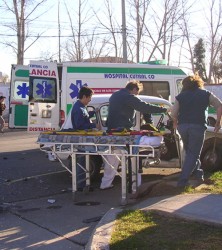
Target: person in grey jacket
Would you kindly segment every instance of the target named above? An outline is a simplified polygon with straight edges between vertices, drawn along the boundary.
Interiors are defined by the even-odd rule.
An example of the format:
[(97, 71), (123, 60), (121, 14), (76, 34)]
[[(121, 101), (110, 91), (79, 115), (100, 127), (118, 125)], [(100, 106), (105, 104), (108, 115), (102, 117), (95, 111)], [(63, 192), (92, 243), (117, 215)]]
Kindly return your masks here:
[[(157, 105), (152, 105), (143, 101), (137, 96), (141, 89), (141, 85), (139, 81), (131, 81), (127, 83), (126, 87), (115, 92), (111, 96), (109, 100), (109, 111), (107, 123), (108, 127), (108, 130), (123, 128), (129, 130), (133, 128), (133, 124), (136, 112), (139, 111), (144, 114), (159, 113), (164, 113), (168, 110), (166, 108), (155, 106)], [(120, 160), (117, 156), (109, 155), (111, 156), (105, 156), (106, 160), (104, 163), (104, 173), (100, 187), (102, 190), (111, 188), (113, 187), (112, 183), (116, 173)], [(117, 149), (115, 153), (120, 153)]]

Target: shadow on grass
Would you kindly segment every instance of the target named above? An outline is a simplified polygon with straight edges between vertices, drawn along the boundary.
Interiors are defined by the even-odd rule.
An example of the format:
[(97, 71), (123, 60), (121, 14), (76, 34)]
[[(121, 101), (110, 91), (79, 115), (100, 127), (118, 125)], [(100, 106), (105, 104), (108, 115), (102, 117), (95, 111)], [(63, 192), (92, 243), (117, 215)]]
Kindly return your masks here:
[(115, 225), (115, 230), (112, 235), (110, 246), (110, 250), (133, 249), (147, 250), (148, 249), (156, 250), (165, 249), (173, 250), (202, 249), (221, 249), (222, 241), (222, 228), (211, 225), (189, 221), (183, 219), (177, 218), (159, 213), (156, 211), (151, 211), (147, 212), (138, 210), (126, 210), (120, 214)]

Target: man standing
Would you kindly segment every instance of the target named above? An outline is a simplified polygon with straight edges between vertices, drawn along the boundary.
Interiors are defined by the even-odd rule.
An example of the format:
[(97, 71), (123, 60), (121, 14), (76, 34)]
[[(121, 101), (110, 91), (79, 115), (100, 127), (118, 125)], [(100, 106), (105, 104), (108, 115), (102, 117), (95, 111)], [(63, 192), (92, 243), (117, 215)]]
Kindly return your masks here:
[(6, 106), (4, 102), (5, 102), (5, 98), (7, 97), (1, 96), (0, 97), (0, 132), (3, 133), (4, 133), (4, 131), (5, 121), (3, 117), (3, 113), (6, 108)]
[(139, 94), (141, 87), (141, 85), (139, 81), (132, 81), (127, 83), (126, 87), (112, 94), (109, 101), (108, 127), (108, 130), (115, 128), (119, 128), (119, 127), (128, 129), (128, 130), (132, 128), (136, 111), (139, 111), (144, 114), (159, 113), (165, 113), (167, 109), (153, 105), (152, 105), (142, 101), (137, 95)]
[[(93, 94), (93, 90), (85, 86), (80, 89), (78, 96), (78, 99), (73, 106), (73, 107), (71, 111), (71, 119), (72, 125), (74, 130), (80, 130), (95, 129), (95, 128), (99, 129), (101, 128), (98, 124), (92, 123), (90, 119), (95, 113), (94, 111), (88, 113), (87, 106), (91, 100)], [(77, 161), (77, 166), (76, 170), (77, 176), (77, 190), (82, 192), (86, 184), (86, 176), (85, 172), (83, 168), (81, 168), (85, 166), (85, 156), (83, 155), (78, 154)], [(82, 167), (78, 166), (81, 165)]]
[(85, 86), (81, 88), (78, 95), (78, 99), (74, 105), (71, 112), (71, 120), (73, 127), (73, 129), (78, 130), (92, 129), (95, 128), (100, 129), (99, 125), (97, 124), (92, 123), (90, 119), (94, 114), (96, 112), (88, 112), (87, 110), (87, 106), (91, 100), (93, 92), (93, 90)]
[[(137, 110), (144, 114), (159, 113), (165, 113), (168, 109), (152, 105), (142, 101), (137, 95), (138, 95), (141, 88), (141, 85), (139, 81), (131, 81), (127, 83), (126, 87), (117, 91), (111, 95), (109, 102), (109, 111), (107, 123), (108, 125), (108, 130), (120, 128), (124, 128), (128, 130), (132, 129), (134, 125), (134, 119)], [(102, 189), (107, 189), (113, 187), (112, 182), (115, 176), (119, 163), (119, 159), (115, 156), (106, 156), (107, 161), (104, 162), (104, 175), (100, 187)], [(110, 166), (112, 164), (113, 168)]]

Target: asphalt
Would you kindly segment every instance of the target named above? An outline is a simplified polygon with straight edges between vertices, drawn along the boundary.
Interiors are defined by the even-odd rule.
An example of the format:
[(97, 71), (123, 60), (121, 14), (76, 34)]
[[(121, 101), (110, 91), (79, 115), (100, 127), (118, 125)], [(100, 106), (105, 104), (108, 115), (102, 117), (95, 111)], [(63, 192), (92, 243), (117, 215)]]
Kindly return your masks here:
[[(102, 191), (97, 188), (92, 192), (86, 194), (82, 193), (78, 193), (74, 197), (70, 190), (60, 194), (21, 201), (14, 203), (3, 203), (0, 207), (0, 249), (8, 250), (11, 249), (38, 249), (49, 250), (53, 249), (60, 250), (72, 249), (77, 250), (83, 249), (90, 250), (102, 250), (109, 249), (109, 244), (116, 217), (118, 213), (125, 209), (158, 210), (174, 216), (178, 216), (183, 218), (222, 226), (222, 195), (210, 194), (182, 194), (170, 196), (147, 197), (141, 201), (141, 199), (132, 199), (127, 206), (121, 206), (121, 189), (118, 179), (113, 189)], [(34, 145), (30, 137), (26, 141), (22, 142), (24, 147)], [(174, 180), (170, 179), (164, 179), (168, 184), (175, 188), (175, 175)], [(146, 191), (150, 188), (146, 186)], [(5, 145), (8, 143), (6, 139)], [(139, 190), (143, 193), (144, 190)]]
[(134, 202), (126, 206), (122, 206), (117, 201), (120, 196), (120, 186), (116, 185), (114, 190), (101, 191), (97, 189), (93, 192), (86, 194), (79, 193), (74, 201), (70, 192), (50, 197), (43, 197), (38, 199), (22, 201), (12, 204), (3, 204), (0, 208), (0, 248), (5, 250), (12, 249), (44, 249), (48, 250), (55, 249), (67, 249), (104, 250), (109, 249), (109, 244), (116, 217), (123, 209), (157, 210), (168, 214), (186, 219), (207, 223), (214, 224), (222, 226), (222, 195), (210, 194), (181, 194), (169, 197), (163, 196), (147, 198), (140, 202)]

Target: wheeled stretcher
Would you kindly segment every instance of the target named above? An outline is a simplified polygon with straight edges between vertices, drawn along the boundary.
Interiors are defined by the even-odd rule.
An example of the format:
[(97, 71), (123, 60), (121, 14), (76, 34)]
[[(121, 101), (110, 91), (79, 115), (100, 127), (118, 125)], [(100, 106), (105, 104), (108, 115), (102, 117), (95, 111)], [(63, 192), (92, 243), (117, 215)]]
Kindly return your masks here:
[[(122, 135), (87, 134), (84, 133), (79, 135), (74, 132), (62, 132), (42, 132), (39, 136), (37, 142), (41, 145), (40, 149), (47, 152), (51, 152), (56, 155), (56, 157), (64, 168), (72, 174), (72, 190), (74, 198), (77, 190), (77, 174), (76, 167), (78, 155), (85, 156), (85, 166), (81, 166), (84, 170), (86, 174), (86, 190), (90, 185), (90, 155), (101, 157), (105, 162), (107, 158), (103, 157), (109, 155), (114, 155), (119, 158), (121, 163), (120, 166), (121, 171), (115, 171), (121, 178), (121, 204), (126, 204), (129, 190), (129, 182), (130, 184), (130, 192), (135, 193), (139, 185), (140, 185), (138, 176), (139, 164), (139, 159), (143, 158), (147, 166), (154, 164), (158, 164), (160, 161), (160, 155), (161, 147), (163, 147), (163, 137), (160, 135), (152, 136), (121, 134)], [(68, 158), (71, 158), (71, 170), (63, 160)], [(131, 160), (130, 164), (127, 163)]]

